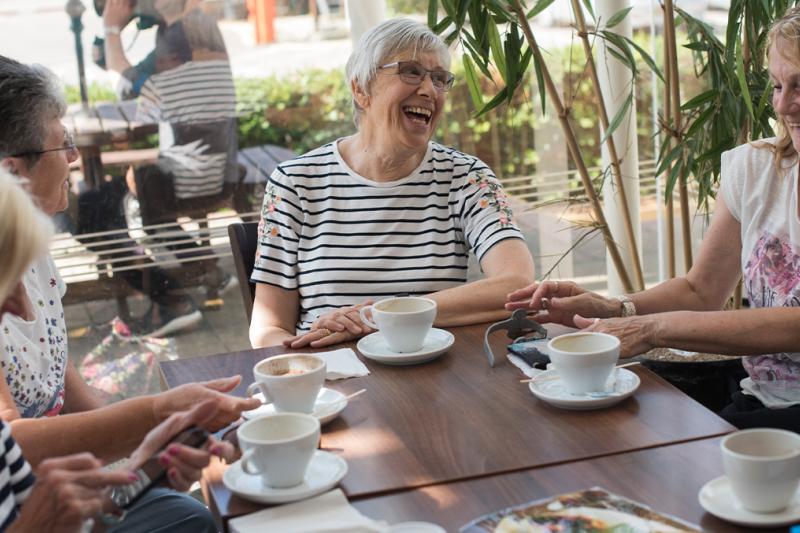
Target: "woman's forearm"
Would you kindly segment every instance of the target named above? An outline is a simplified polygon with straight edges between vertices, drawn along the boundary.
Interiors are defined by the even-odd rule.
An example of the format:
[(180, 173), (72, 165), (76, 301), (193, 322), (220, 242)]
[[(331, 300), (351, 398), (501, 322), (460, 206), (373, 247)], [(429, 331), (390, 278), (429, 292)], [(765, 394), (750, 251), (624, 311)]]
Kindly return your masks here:
[(295, 335), (278, 326), (261, 326), (257, 327), (251, 326), (249, 334), (252, 347), (257, 348), (282, 345), (284, 340)]
[(641, 292), (629, 295), (635, 305), (637, 313), (641, 315), (683, 310), (698, 311), (711, 311), (721, 309), (724, 303), (716, 295), (706, 294), (696, 289), (690, 281), (684, 277), (670, 279), (656, 286)]
[(44, 459), (88, 451), (104, 461), (113, 461), (123, 458), (136, 448), (147, 433), (151, 429), (159, 422), (153, 413), (153, 396), (146, 396), (122, 401), (91, 411), (40, 418), (24, 418), (11, 421), (12, 434), (22, 449), (26, 458), (34, 467)]
[(505, 275), (482, 279), (456, 287), (436, 292), (428, 296), (437, 302), (438, 309), (435, 325), (439, 327), (452, 327), (500, 320), (508, 317), (510, 313), (503, 308), (507, 294), (528, 284), (532, 281), (528, 276), (520, 275)]
[(750, 355), (800, 351), (800, 308), (785, 307), (726, 311), (700, 312), (681, 311), (652, 316), (656, 330), (655, 341), (657, 346), (704, 352), (734, 355)]

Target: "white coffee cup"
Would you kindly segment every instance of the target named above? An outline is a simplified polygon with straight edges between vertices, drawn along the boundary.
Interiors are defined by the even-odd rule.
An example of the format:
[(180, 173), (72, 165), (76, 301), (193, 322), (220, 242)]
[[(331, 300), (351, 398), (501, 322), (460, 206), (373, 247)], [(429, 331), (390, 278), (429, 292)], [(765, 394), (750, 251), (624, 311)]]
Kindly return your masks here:
[(619, 358), (620, 342), (618, 338), (604, 333), (596, 332), (577, 332), (556, 337), (548, 342), (547, 351), (553, 365), (567, 391), (572, 394), (581, 394), (604, 391), (608, 378)]
[(252, 396), (259, 389), (265, 397), (265, 402), (274, 404), (276, 412), (288, 412), (309, 413), (313, 412), (315, 402), (326, 377), (326, 365), (325, 360), (318, 356), (311, 354), (285, 354), (264, 359), (255, 365), (253, 371), (255, 381), (247, 389), (248, 396)]
[[(414, 352), (421, 349), (436, 317), (437, 307), (436, 302), (430, 299), (421, 297), (396, 297), (383, 300), (360, 309), (359, 313), (362, 320), (371, 327), (380, 331), (392, 351), (402, 353)], [(365, 315), (368, 310), (371, 314), (371, 319)]]
[(734, 493), (745, 508), (755, 513), (769, 513), (778, 512), (785, 508), (797, 490), (800, 479), (800, 435), (790, 431), (777, 429), (759, 428), (735, 432), (723, 438), (721, 444), (723, 466)]
[(300, 413), (277, 413), (253, 419), (242, 424), (237, 430), (238, 441), (243, 453), (241, 461), (242, 469), (248, 474), (259, 475), (266, 486), (277, 488), (291, 487), (302, 483), (311, 458), (318, 445), (320, 436), (320, 423), (314, 416)]

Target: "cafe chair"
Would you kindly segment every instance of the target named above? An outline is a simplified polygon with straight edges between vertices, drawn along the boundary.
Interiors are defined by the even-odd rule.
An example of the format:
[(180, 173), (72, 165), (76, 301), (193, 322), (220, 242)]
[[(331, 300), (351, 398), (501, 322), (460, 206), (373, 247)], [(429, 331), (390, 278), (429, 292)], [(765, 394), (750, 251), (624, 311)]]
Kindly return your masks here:
[(258, 227), (257, 221), (247, 223), (233, 223), (228, 226), (229, 240), (244, 305), (248, 323), (251, 321), (252, 310), (256, 287), (250, 280), (254, 265), (258, 241), (257, 231)]

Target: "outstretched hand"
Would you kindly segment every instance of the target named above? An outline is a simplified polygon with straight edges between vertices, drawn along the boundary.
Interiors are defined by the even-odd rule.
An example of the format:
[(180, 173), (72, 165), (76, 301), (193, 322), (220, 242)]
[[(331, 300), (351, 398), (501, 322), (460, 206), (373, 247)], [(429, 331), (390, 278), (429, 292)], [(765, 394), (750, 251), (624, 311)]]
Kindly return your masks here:
[(579, 327), (574, 321), (574, 315), (579, 315), (589, 317), (610, 317), (619, 315), (620, 303), (616, 300), (606, 298), (596, 293), (588, 291), (570, 281), (547, 281), (539, 283), (535, 283), (507, 295), (507, 302), (504, 307), (510, 311), (518, 309), (526, 309), (538, 312), (530, 318), (541, 323), (557, 323), (572, 327)]

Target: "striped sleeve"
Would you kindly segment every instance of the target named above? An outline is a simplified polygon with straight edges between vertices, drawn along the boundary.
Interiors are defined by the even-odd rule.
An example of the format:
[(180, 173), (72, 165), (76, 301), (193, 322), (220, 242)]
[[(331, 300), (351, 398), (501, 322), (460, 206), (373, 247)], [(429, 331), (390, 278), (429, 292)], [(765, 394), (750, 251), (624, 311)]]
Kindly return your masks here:
[(488, 250), (497, 243), (508, 238), (514, 238), (523, 239), (522, 234), (513, 221), (513, 213), (506, 194), (501, 185), (489, 167), (477, 159), (465, 177), (458, 193), (460, 197), (459, 215), (466, 239), (479, 261)]
[(258, 235), (259, 241), (251, 281), (265, 283), (289, 290), (298, 289), (298, 248), (304, 216), (299, 197), (290, 178), (285, 174), (280, 165), (273, 173), (268, 181), (262, 206)]
[(3, 453), (0, 459), (0, 531), (5, 531), (17, 517), (19, 508), (28, 496), (32, 488), (35, 479), (30, 466), (24, 458), (21, 451), (12, 436), (10, 426), (4, 422), (0, 421), (0, 438)]

